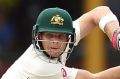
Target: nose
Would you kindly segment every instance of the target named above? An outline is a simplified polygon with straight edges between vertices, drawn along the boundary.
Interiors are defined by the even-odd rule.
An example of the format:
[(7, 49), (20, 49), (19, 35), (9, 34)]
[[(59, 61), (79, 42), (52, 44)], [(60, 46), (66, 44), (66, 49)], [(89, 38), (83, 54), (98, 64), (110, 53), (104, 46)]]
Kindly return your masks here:
[(57, 49), (61, 47), (61, 45), (57, 42), (51, 42), (49, 45), (50, 49), (51, 48)]
[(61, 46), (61, 41), (60, 43), (59, 39), (55, 38), (50, 41), (50, 46), (54, 47), (58, 48), (57, 47)]

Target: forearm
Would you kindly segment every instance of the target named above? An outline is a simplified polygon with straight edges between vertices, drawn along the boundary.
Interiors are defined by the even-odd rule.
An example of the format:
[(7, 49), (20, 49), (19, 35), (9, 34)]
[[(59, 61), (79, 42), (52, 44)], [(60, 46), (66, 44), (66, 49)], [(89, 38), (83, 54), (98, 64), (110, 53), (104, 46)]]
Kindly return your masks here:
[(116, 30), (120, 28), (119, 26), (119, 22), (117, 21), (114, 21), (110, 22), (106, 25), (105, 30), (105, 32), (111, 41), (112, 41), (113, 34), (115, 31)]
[(101, 72), (95, 74), (95, 79), (120, 79), (120, 66), (116, 66), (118, 67), (114, 67)]
[[(94, 9), (86, 13), (80, 17), (80, 30), (81, 34), (80, 32), (81, 38), (82, 38), (86, 36), (89, 32), (93, 30), (93, 28), (96, 28), (94, 27), (99, 26), (99, 23), (101, 19), (102, 18), (107, 15), (112, 14), (113, 14), (111, 10), (106, 6), (100, 6), (98, 7), (97, 7)], [(112, 25), (112, 27), (113, 27), (113, 26)]]
[[(92, 11), (94, 15), (94, 21), (96, 24), (99, 24), (100, 29), (102, 29), (103, 32), (105, 32), (109, 38), (112, 41), (112, 37), (115, 30), (117, 30), (119, 28), (119, 22), (116, 16), (113, 13), (110, 9), (109, 7), (106, 7), (106, 6), (101, 6), (101, 7), (98, 7), (94, 9), (94, 10)], [(102, 23), (99, 22), (102, 20)], [(102, 28), (101, 28), (101, 24), (102, 24)], [(103, 21), (103, 18), (104, 18), (104, 21)], [(104, 28), (103, 28), (103, 25), (104, 25)], [(107, 16), (107, 18), (105, 18)], [(97, 13), (97, 12), (99, 12)], [(107, 20), (107, 21), (106, 20)], [(105, 25), (104, 25), (105, 24)]]
[[(109, 8), (110, 7), (102, 6), (100, 7), (99, 7), (93, 10), (92, 12), (93, 12), (96, 14), (93, 14), (97, 17), (94, 17), (94, 21), (97, 25), (98, 23), (100, 28), (104, 33), (106, 33), (110, 40), (112, 41), (112, 39), (114, 32), (120, 28), (119, 26), (119, 22), (117, 18)], [(100, 13), (95, 13), (97, 12), (99, 11)]]

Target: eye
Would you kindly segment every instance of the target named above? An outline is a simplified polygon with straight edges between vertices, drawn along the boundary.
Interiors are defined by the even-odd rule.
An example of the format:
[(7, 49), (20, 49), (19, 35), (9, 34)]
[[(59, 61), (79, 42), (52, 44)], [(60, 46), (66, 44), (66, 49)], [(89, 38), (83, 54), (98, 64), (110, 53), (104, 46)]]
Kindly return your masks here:
[(68, 39), (68, 34), (63, 34), (63, 33), (59, 35), (59, 39), (64, 40), (62, 41), (67, 41)]
[(52, 38), (53, 36), (53, 35), (49, 33), (45, 36), (48, 38)]
[(67, 36), (67, 34), (60, 34), (59, 37), (62, 38), (66, 38)]
[(44, 36), (45, 37), (49, 39), (53, 37), (54, 36), (50, 33), (45, 33), (43, 34)]

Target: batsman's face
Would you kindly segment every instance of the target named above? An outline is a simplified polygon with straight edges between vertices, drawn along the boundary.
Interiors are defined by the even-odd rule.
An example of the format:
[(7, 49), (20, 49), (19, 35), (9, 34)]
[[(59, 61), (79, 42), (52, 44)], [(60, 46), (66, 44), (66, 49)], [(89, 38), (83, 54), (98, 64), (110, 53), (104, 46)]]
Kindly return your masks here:
[(47, 32), (43, 32), (45, 33), (40, 33), (38, 37), (40, 39), (45, 41), (42, 41), (43, 48), (48, 51), (45, 51), (52, 57), (59, 57), (61, 54), (65, 49), (67, 45), (66, 41), (67, 43), (68, 41), (68, 35), (63, 33), (55, 33)]

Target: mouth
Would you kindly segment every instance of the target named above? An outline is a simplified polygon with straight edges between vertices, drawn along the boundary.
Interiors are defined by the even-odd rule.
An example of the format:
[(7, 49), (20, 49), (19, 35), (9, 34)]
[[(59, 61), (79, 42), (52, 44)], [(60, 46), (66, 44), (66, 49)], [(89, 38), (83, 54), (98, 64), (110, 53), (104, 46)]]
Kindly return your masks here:
[(59, 52), (61, 50), (58, 48), (50, 48), (50, 51), (55, 52)]

